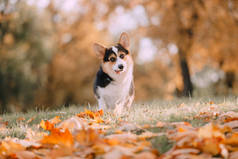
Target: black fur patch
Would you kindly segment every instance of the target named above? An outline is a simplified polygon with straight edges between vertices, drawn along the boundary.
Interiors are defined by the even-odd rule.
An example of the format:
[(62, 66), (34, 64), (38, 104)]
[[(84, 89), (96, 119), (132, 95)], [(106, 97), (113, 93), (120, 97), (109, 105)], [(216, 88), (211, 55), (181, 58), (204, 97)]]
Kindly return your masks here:
[(106, 62), (110, 61), (109, 60), (110, 55), (111, 57), (111, 54), (115, 54), (116, 57), (116, 53), (113, 52), (112, 48), (108, 48), (110, 49), (106, 49), (103, 61)]
[(121, 51), (125, 53), (125, 54), (129, 54), (129, 51), (123, 47), (119, 42), (116, 47), (115, 45), (115, 47), (119, 50), (117, 51)]
[(103, 72), (102, 68), (101, 66), (98, 72), (97, 71), (96, 79), (94, 83), (94, 92), (97, 98), (100, 98), (99, 94), (97, 92), (97, 88), (100, 87), (104, 88), (108, 85), (109, 85), (112, 80), (113, 82), (113, 80), (107, 73)]

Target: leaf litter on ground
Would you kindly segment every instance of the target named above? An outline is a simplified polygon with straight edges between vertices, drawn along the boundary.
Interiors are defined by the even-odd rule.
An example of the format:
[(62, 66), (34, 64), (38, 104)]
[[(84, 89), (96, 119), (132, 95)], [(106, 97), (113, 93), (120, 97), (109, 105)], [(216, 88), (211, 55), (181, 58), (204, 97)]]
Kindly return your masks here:
[[(103, 118), (104, 114), (102, 110), (96, 111), (86, 110), (75, 115), (65, 120), (61, 120), (61, 116), (56, 116), (49, 120), (41, 120), (38, 126), (38, 130), (27, 129), (26, 134), (24, 139), (6, 137), (0, 141), (0, 158), (15, 159), (68, 158), (104, 158), (125, 159), (134, 158), (180, 159), (208, 159), (219, 158), (234, 159), (238, 158), (238, 113), (233, 111), (223, 113), (217, 112), (215, 103), (210, 103), (209, 111), (202, 110), (191, 118), (204, 120), (207, 124), (197, 127), (192, 126), (189, 122), (170, 122), (158, 121), (153, 124), (148, 124), (140, 125), (126, 121), (120, 118), (118, 120), (116, 129), (110, 122), (112, 121)], [(165, 135), (173, 145), (171, 149), (162, 154), (154, 148), (149, 139), (151, 139)], [(8, 122), (1, 120), (1, 127), (0, 131), (5, 131)], [(165, 129), (165, 133), (149, 131), (155, 128), (160, 129)], [(27, 120), (23, 117), (19, 117), (17, 122), (21, 122)], [(25, 122), (29, 123), (36, 117), (33, 117)], [(180, 105), (180, 109), (184, 109), (184, 105)]]

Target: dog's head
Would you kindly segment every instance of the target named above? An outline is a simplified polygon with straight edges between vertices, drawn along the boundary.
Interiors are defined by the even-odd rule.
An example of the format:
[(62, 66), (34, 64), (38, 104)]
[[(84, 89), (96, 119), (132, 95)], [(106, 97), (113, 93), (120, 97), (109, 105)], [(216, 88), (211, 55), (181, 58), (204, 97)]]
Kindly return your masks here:
[(94, 50), (97, 56), (102, 62), (102, 68), (104, 72), (108, 74), (112, 77), (116, 77), (121, 75), (128, 71), (132, 66), (133, 68), (133, 61), (130, 53), (129, 52), (129, 37), (126, 33), (122, 33), (120, 37), (119, 42), (118, 44), (109, 48), (105, 48), (105, 47), (99, 44), (95, 43), (94, 46)]

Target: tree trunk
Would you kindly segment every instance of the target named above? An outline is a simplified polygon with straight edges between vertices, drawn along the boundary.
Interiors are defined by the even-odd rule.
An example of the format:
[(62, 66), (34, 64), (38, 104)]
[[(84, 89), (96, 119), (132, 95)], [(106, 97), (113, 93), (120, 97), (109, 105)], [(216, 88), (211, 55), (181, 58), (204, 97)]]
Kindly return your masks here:
[(180, 54), (180, 59), (179, 57), (181, 70), (183, 80), (183, 84), (184, 86), (182, 95), (186, 97), (192, 97), (193, 91), (193, 86), (190, 78), (190, 74), (189, 69), (186, 58), (181, 56)]
[(4, 80), (2, 75), (0, 71), (0, 114), (6, 113), (7, 109), (7, 95), (6, 95), (7, 93), (4, 86), (6, 83), (2, 80)]

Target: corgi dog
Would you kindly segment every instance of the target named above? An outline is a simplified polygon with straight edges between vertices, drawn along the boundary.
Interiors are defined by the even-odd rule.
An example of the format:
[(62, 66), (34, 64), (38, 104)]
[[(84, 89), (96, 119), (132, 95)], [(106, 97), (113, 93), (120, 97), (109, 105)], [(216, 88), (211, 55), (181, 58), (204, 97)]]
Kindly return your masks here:
[(133, 68), (133, 60), (131, 55), (129, 51), (129, 37), (126, 33), (122, 33), (119, 40), (118, 44), (114, 46), (107, 48), (97, 43), (94, 43), (93, 47), (97, 57), (101, 60), (101, 64), (99, 69), (96, 75), (96, 79), (94, 83), (94, 92), (95, 96), (98, 101), (99, 109), (103, 109), (105, 111), (113, 111), (116, 113), (121, 113), (124, 108), (130, 108), (133, 102), (134, 98), (134, 91)]

